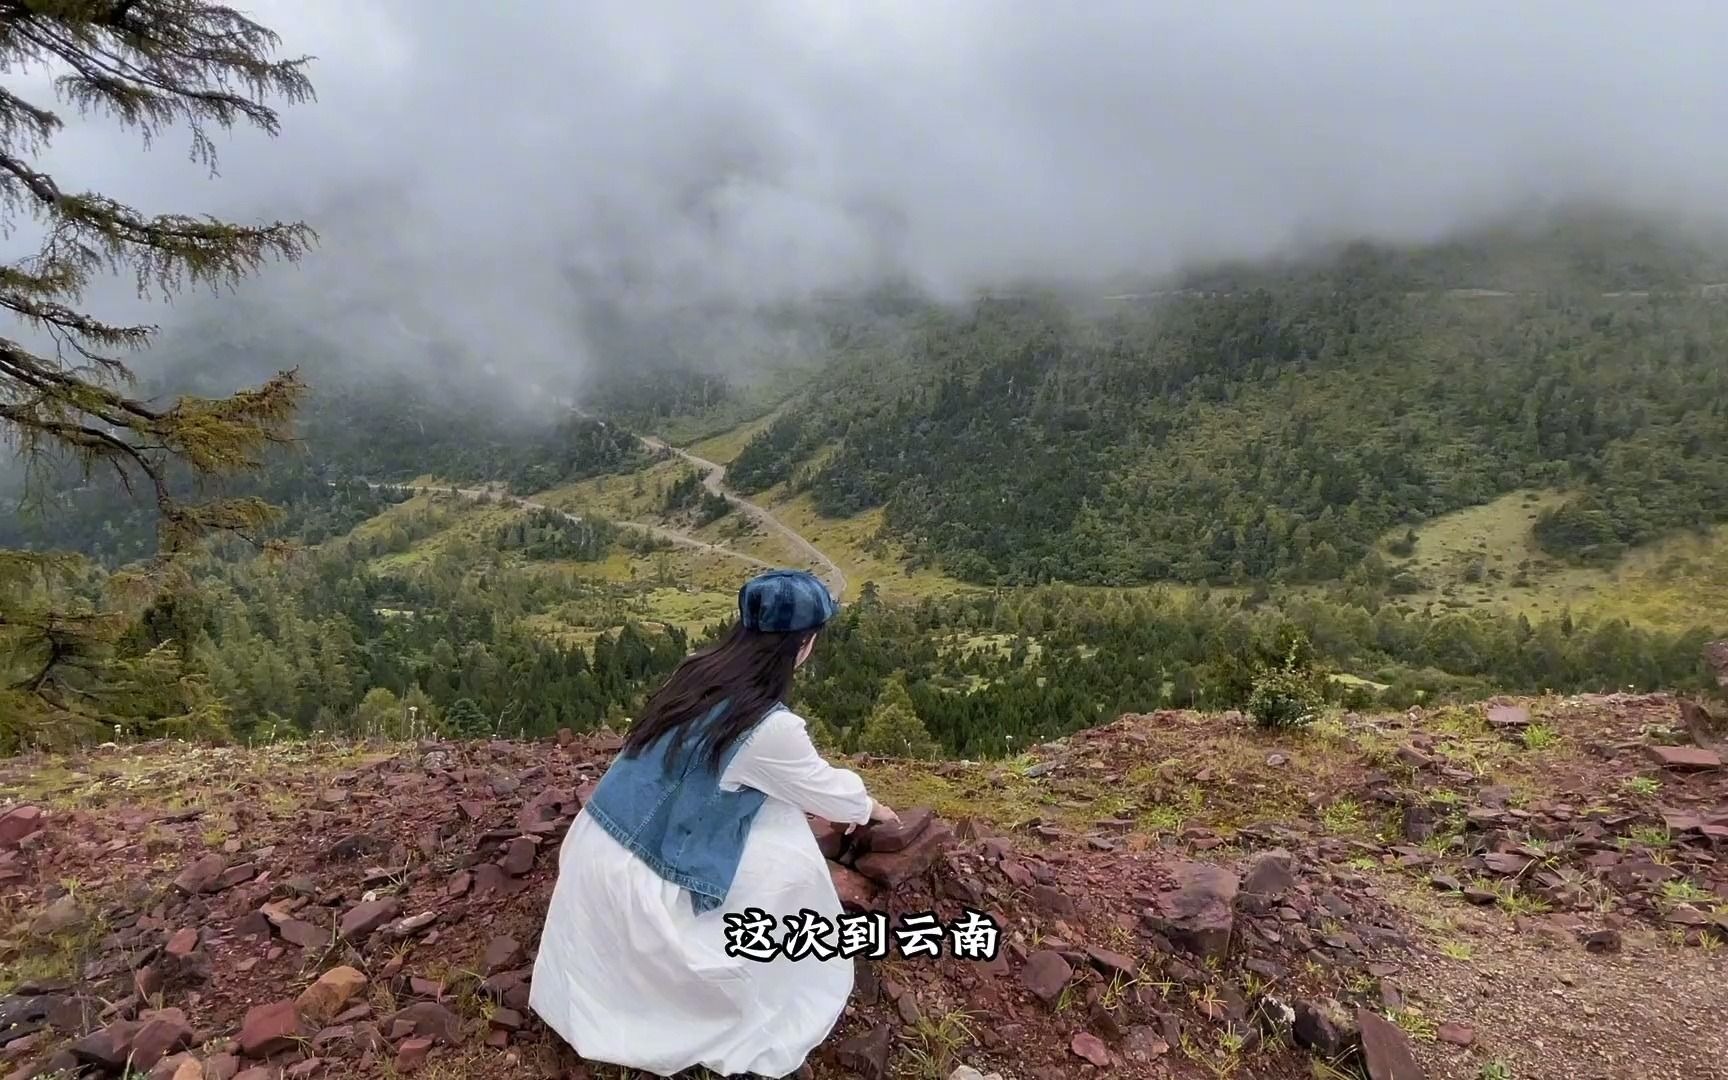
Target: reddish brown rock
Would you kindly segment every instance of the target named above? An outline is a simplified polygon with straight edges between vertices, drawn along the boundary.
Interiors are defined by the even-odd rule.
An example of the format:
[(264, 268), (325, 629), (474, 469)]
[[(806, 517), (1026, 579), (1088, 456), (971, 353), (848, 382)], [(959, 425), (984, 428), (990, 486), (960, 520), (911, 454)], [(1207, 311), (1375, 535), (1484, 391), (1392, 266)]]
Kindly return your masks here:
[(330, 931), (307, 921), (289, 918), (278, 925), (278, 931), (284, 940), (301, 948), (310, 950), (328, 947), (332, 942), (333, 938)]
[(1086, 952), (1093, 965), (1107, 977), (1118, 975), (1132, 979), (1138, 968), (1138, 962), (1134, 958), (1105, 949), (1088, 946)]
[(170, 938), (165, 947), (167, 955), (182, 960), (192, 956), (197, 950), (199, 943), (199, 935), (196, 929), (188, 927), (177, 931)]
[(814, 818), (810, 823), (819, 849), (824, 858), (831, 860), (839, 858), (845, 846), (848, 838), (845, 825)]
[(221, 892), (235, 887), (255, 878), (258, 873), (257, 866), (249, 863), (228, 867), (218, 878), (212, 891)]
[(433, 1040), (425, 1037), (412, 1037), (404, 1040), (399, 1046), (394, 1061), (394, 1070), (399, 1073), (411, 1073), (425, 1064), (433, 1045)]
[(1295, 1005), (1292, 1035), (1297, 1045), (1309, 1050), (1326, 1059), (1335, 1059), (1357, 1040), (1358, 1028), (1352, 1017), (1339, 1002), (1331, 999), (1297, 1001)]
[(1222, 959), (1228, 954), (1234, 929), (1233, 907), (1239, 883), (1234, 874), (1221, 867), (1197, 863), (1181, 863), (1174, 866), (1177, 889), (1159, 895), (1145, 920), (1150, 928), (1164, 934), (1177, 946), (1201, 957)]
[(170, 1074), (170, 1080), (206, 1080), (207, 1075), (204, 1066), (196, 1059), (186, 1055), (182, 1060), (178, 1061), (174, 1072)]
[(488, 976), (516, 967), (522, 956), (522, 948), (517, 941), (509, 937), (500, 936), (491, 940), (484, 951), (481, 962), (482, 974)]
[(1033, 901), (1041, 911), (1060, 918), (1074, 915), (1078, 911), (1075, 902), (1064, 892), (1052, 885), (1038, 884), (1031, 887), (1031, 896)]
[(1582, 940), (1588, 953), (1605, 954), (1618, 953), (1622, 945), (1621, 931), (1610, 928), (1604, 928), (1588, 932), (1582, 935)]
[(300, 1015), (294, 1002), (285, 1000), (252, 1007), (245, 1015), (239, 1036), (240, 1051), (246, 1056), (257, 1059), (264, 1058), (291, 1048), (303, 1033)]
[(187, 1049), (193, 1042), (193, 1032), (184, 1013), (178, 1009), (170, 1008), (147, 1013), (140, 1017), (141, 1025), (132, 1041), (131, 1064), (134, 1068), (148, 1070), (169, 1055)]
[(221, 878), (227, 867), (226, 859), (220, 853), (210, 853), (185, 866), (172, 884), (182, 892), (191, 895), (215, 891)]
[(10, 849), (18, 847), (26, 838), (39, 831), (45, 825), (45, 814), (39, 807), (32, 805), (22, 805), (12, 808), (0, 817), (0, 848)]
[(1363, 1063), (1370, 1080), (1425, 1080), (1425, 1074), (1416, 1062), (1408, 1038), (1400, 1028), (1377, 1013), (1366, 1009), (1357, 1009), (1356, 1018), (1361, 1037), (1361, 1048)]
[(1461, 1047), (1469, 1047), (1474, 1041), (1474, 1031), (1471, 1026), (1456, 1022), (1445, 1022), (1438, 1025), (1436, 1038), (1442, 1042)]
[(1073, 1053), (1100, 1068), (1107, 1068), (1110, 1063), (1110, 1056), (1107, 1048), (1099, 1038), (1087, 1032), (1078, 1032), (1072, 1038), (1070, 1046)]
[(910, 844), (899, 850), (889, 852), (873, 851), (860, 857), (854, 864), (858, 872), (886, 887), (893, 888), (932, 869), (946, 850), (953, 837), (953, 830), (947, 823), (937, 820), (930, 822)]
[(1530, 712), (1526, 707), (1514, 705), (1495, 705), (1489, 707), (1486, 712), (1487, 722), (1496, 729), (1511, 732), (1515, 732), (1531, 726), (1532, 718)]
[(504, 857), (499, 864), (505, 873), (513, 877), (522, 877), (532, 870), (538, 850), (538, 846), (533, 839), (526, 837), (518, 837), (511, 842)]
[(915, 808), (900, 813), (898, 823), (875, 823), (859, 828), (856, 838), (862, 850), (887, 853), (902, 851), (918, 839), (934, 820), (934, 812), (927, 808)]
[(888, 1075), (888, 1061), (892, 1048), (892, 1030), (886, 1024), (877, 1026), (868, 1032), (855, 1035), (841, 1042), (837, 1048), (836, 1055), (840, 1065), (866, 1080), (885, 1080)]
[(862, 911), (871, 911), (878, 892), (876, 885), (860, 873), (838, 864), (830, 862), (828, 866), (835, 889), (843, 905), (853, 910)]
[(1521, 874), (1534, 862), (1528, 857), (1512, 853), (1491, 853), (1483, 856), (1483, 863), (1490, 872), (1505, 876), (1516, 876)]
[(1073, 968), (1060, 953), (1049, 949), (1031, 953), (1021, 976), (1024, 985), (1036, 996), (1047, 1004), (1054, 1004), (1073, 976)]
[(343, 915), (339, 925), (338, 935), (344, 940), (352, 942), (362, 941), (380, 927), (397, 917), (401, 909), (401, 903), (393, 897), (357, 904)]
[(74, 1042), (69, 1050), (81, 1062), (97, 1065), (116, 1073), (124, 1067), (132, 1054), (134, 1042), (144, 1024), (134, 1021), (117, 1021)]
[(386, 1023), (386, 1028), (393, 1030), (402, 1025), (415, 1036), (425, 1037), (449, 1046), (459, 1045), (461, 1040), (461, 1023), (459, 1018), (447, 1008), (434, 1002), (419, 1002), (403, 1009), (392, 1015)]
[(1648, 746), (1646, 749), (1653, 760), (1663, 767), (1679, 771), (1702, 771), (1718, 769), (1722, 766), (1721, 758), (1716, 752), (1694, 746)]
[(504, 972), (491, 976), (482, 981), (480, 988), (482, 993), (491, 1000), (518, 1011), (525, 1011), (529, 1006), (531, 970)]
[(325, 972), (302, 992), (296, 1003), (302, 1016), (311, 1022), (322, 1022), (338, 1014), (368, 983), (368, 977), (352, 966), (340, 966)]

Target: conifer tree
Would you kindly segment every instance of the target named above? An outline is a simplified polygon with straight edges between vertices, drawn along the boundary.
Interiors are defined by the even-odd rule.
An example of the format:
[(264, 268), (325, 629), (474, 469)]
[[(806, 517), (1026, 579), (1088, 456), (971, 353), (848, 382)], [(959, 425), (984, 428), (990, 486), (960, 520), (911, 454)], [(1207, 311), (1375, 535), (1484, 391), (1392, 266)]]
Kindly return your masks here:
[(862, 752), (887, 756), (911, 758), (930, 758), (937, 755), (939, 748), (919, 717), (910, 698), (903, 674), (898, 673), (888, 681), (860, 734), (858, 745)]
[[(148, 345), (155, 327), (110, 322), (78, 307), (92, 278), (105, 272), (131, 275), (141, 296), (171, 294), (184, 286), (228, 286), (273, 258), (297, 261), (315, 237), (299, 223), (236, 224), (182, 213), (148, 214), (44, 171), (40, 161), (63, 119), (11, 78), (0, 89), (0, 227), (33, 221), (44, 238), (37, 254), (0, 268), (0, 304), (44, 344), (37, 349), (16, 336), (0, 335), (0, 435), (37, 479), (68, 460), (151, 499), (159, 511), (161, 560), (119, 583), (145, 591), (160, 587), (171, 558), (211, 531), (228, 531), (256, 541), (272, 511), (256, 498), (193, 504), (174, 498), (169, 482), (174, 465), (200, 477), (254, 468), (265, 445), (283, 440), (303, 386), (293, 371), (222, 399), (183, 397), (164, 405), (132, 395), (134, 373), (119, 354)], [(58, 100), (134, 129), (147, 145), (165, 129), (182, 122), (190, 129), (192, 156), (215, 171), (214, 129), (245, 123), (275, 135), (278, 115), (265, 102), (274, 95), (293, 104), (313, 96), (303, 69), (309, 58), (272, 59), (279, 37), (227, 6), (198, 0), (6, 0), (0, 3), (0, 70), (11, 75), (40, 66), (54, 72)], [(43, 719), (67, 719), (93, 710), (88, 692), (129, 620), (112, 610), (66, 604), (51, 574), (65, 571), (65, 559), (0, 551), (0, 712)]]

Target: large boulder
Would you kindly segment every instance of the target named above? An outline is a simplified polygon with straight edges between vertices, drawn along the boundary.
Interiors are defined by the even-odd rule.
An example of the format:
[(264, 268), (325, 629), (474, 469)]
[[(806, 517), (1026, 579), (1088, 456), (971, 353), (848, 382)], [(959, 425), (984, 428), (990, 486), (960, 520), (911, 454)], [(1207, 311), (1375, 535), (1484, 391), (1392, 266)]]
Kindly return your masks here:
[(1199, 863), (1181, 863), (1174, 866), (1175, 888), (1155, 897), (1155, 905), (1144, 913), (1143, 920), (1148, 928), (1164, 934), (1176, 946), (1203, 958), (1223, 959), (1228, 955), (1234, 928), (1233, 908), (1239, 887), (1237, 876), (1225, 868)]

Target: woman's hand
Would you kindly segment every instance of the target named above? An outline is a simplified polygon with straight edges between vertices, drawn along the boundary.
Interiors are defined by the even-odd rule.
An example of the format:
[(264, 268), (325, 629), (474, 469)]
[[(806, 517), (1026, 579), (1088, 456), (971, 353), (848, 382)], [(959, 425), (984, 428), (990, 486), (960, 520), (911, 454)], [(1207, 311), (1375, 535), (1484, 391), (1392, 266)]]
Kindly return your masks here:
[[(881, 823), (898, 825), (900, 820), (896, 812), (872, 798), (872, 805), (869, 818), (869, 824), (875, 824)], [(850, 835), (858, 826), (854, 824), (847, 827), (846, 834)]]
[(898, 825), (900, 820), (896, 812), (890, 808), (873, 799), (870, 820), (872, 824), (880, 823)]

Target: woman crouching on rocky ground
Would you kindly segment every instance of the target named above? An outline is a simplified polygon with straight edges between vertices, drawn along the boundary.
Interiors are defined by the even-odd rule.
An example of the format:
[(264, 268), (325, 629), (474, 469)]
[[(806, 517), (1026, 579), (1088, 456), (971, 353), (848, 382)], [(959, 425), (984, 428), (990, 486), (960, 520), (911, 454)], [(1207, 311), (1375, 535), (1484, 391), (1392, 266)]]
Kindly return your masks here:
[(802, 719), (784, 705), (795, 674), (838, 607), (818, 578), (798, 571), (771, 571), (748, 582), (739, 593), (740, 619), (722, 643), (687, 658), (650, 699), (617, 757), (566, 836), (532, 980), (532, 1009), (583, 1058), (670, 1076), (698, 1064), (723, 1075), (787, 1076), (831, 1033), (853, 988), (851, 960), (761, 955), (762, 944), (744, 933), (760, 916), (837, 919), (842, 907), (805, 814), (852, 825), (899, 819), (873, 799), (856, 773), (829, 766), (813, 746)]

